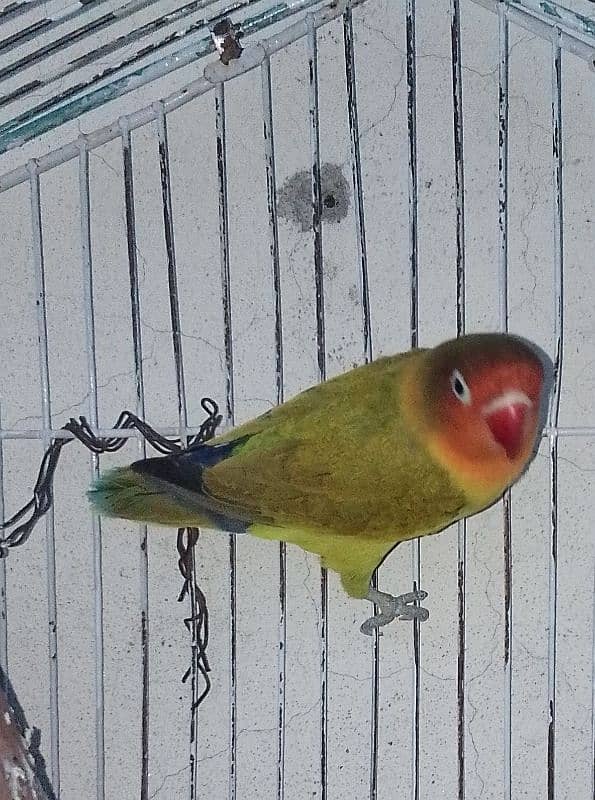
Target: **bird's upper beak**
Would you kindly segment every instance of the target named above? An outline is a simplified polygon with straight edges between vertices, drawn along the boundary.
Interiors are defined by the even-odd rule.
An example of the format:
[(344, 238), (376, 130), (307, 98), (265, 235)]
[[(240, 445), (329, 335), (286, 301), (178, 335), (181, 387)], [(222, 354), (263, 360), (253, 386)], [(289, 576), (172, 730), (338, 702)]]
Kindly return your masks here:
[(489, 428), (496, 442), (502, 446), (510, 460), (514, 460), (522, 448), (526, 431), (525, 423), (528, 411), (533, 405), (531, 401), (522, 391), (509, 391), (491, 401), (484, 409), (483, 415)]

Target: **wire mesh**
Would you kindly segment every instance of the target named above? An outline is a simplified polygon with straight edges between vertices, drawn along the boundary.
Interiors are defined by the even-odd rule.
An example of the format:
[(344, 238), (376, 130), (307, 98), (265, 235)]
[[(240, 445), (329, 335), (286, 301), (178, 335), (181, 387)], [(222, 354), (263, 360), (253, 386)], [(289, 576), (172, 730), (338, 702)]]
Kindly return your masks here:
[[(449, 797), (532, 796), (591, 798), (594, 784), (593, 541), (563, 503), (577, 502), (584, 519), (592, 521), (587, 465), (575, 489), (567, 465), (582, 457), (594, 434), (589, 403), (565, 406), (567, 374), (589, 380), (589, 366), (568, 358), (567, 316), (584, 349), (592, 343), (582, 318), (565, 304), (564, 262), (576, 236), (577, 207), (564, 208), (566, 67), (574, 76), (595, 53), (588, 19), (528, 2), (480, 2), (498, 15), (450, 0), (437, 52), (433, 52), (439, 12), (419, 9), (413, 0), (400, 10), (370, 1), (323, 6), (269, 39), (245, 48), (242, 57), (225, 68), (214, 62), (186, 88), (0, 177), (1, 197), (20, 209), (25, 187), (30, 205), (28, 238), (16, 235), (14, 248), (29, 265), (30, 286), (18, 290), (34, 326), (41, 414), (18, 390), (9, 370), (0, 426), (0, 518), (22, 493), (23, 468), (14, 448), (72, 438), (55, 409), (60, 329), (69, 323), (69, 309), (56, 290), (61, 237), (77, 250), (78, 279), (67, 273), (82, 325), (72, 369), (80, 373), (91, 432), (98, 437), (136, 438), (138, 458), (147, 452), (138, 430), (101, 427), (104, 420), (124, 398), (141, 418), (157, 416), (159, 433), (185, 440), (198, 432), (195, 386), (219, 397), (228, 426), (241, 421), (268, 404), (280, 403), (299, 388), (383, 353), (425, 344), (474, 327), (535, 331), (554, 356), (554, 387), (541, 460), (496, 509), (437, 540), (412, 543), (406, 568), (400, 548), (375, 579), (429, 587), (434, 623), (392, 629), (383, 639), (355, 643), (360, 607), (345, 602), (331, 576), (283, 545), (254, 550), (236, 537), (193, 550), (192, 570), (211, 604), (214, 689), (207, 706), (195, 707), (200, 688), (194, 671), (188, 689), (162, 677), (180, 662), (159, 659), (165, 615), (154, 563), (174, 555), (172, 538), (141, 526), (134, 529), (136, 649), (123, 685), (138, 683), (137, 698), (123, 700), (121, 675), (110, 663), (115, 612), (106, 585), (118, 560), (114, 529), (93, 516), (86, 524), (92, 649), (84, 657), (92, 669), (93, 748), (83, 754), (96, 798), (114, 796), (115, 787), (141, 796), (299, 797), (391, 796), (432, 797), (438, 780)], [(67, 738), (83, 736), (66, 696), (79, 691), (58, 626), (65, 583), (59, 562), (73, 533), (60, 505), (80, 520), (83, 492), (67, 502), (63, 486), (45, 518), (46, 621), (48, 634), (47, 701), (36, 700), (56, 796), (81, 797)], [(551, 206), (550, 275), (526, 290), (529, 211), (519, 196), (519, 113), (513, 92), (524, 90), (513, 49), (527, 44), (520, 26), (546, 39), (534, 45), (535, 61), (551, 67), (550, 120), (534, 123), (546, 135), (551, 184), (528, 201)], [(21, 615), (11, 607), (20, 551), (0, 563), (0, 664), (23, 680), (9, 650), (19, 653)], [(105, 290), (109, 229), (102, 226), (101, 180), (117, 156), (113, 193), (119, 196), (124, 275)], [(323, 164), (331, 157), (351, 174), (351, 208), (339, 234), (326, 218)], [(281, 179), (299, 167), (308, 171), (306, 234), (293, 233), (283, 212)], [(386, 232), (375, 221), (383, 212), (372, 182), (385, 170), (402, 185), (401, 221)], [(494, 129), (486, 131), (491, 162), (478, 179), (477, 132), (467, 120), (483, 102)], [(589, 580), (577, 632), (565, 590), (577, 558)], [(377, 119), (379, 63), (402, 69), (386, 118)], [(579, 670), (590, 673), (578, 693), (583, 708), (578, 735), (559, 700)], [(465, 47), (484, 24), (494, 71), (465, 66)], [(536, 590), (537, 620), (527, 613), (527, 581), (540, 581), (544, 552), (534, 531), (542, 525), (547, 538), (547, 597)], [(119, 701), (134, 709), (136, 746), (116, 752)], [(478, 246), (477, 182), (491, 191), (482, 232), (489, 231), (490, 252)], [(127, 386), (111, 395), (105, 389), (106, 359), (126, 363)], [(76, 200), (61, 216), (50, 188), (53, 182), (76, 187)], [(202, 183), (199, 192), (188, 183), (187, 137), (205, 159), (193, 162)], [(482, 525), (503, 533), (503, 557), (482, 543), (477, 532)], [(396, 172), (377, 137), (388, 120), (386, 134), (405, 166)], [(424, 157), (431, 162), (445, 199), (434, 200)], [(121, 295), (127, 299), (126, 324), (108, 312)], [(546, 147), (540, 138), (529, 153), (537, 173)], [(431, 93), (442, 97), (447, 115), (429, 108)], [(485, 614), (496, 617), (491, 638), (483, 636)], [(91, 453), (91, 478), (108, 461)], [(539, 670), (546, 670), (547, 685), (530, 693)], [(490, 255), (497, 268), (478, 266), (477, 252)], [(593, 76), (587, 73), (585, 108), (593, 98)], [(571, 119), (576, 137), (587, 137), (582, 121)], [(424, 66), (433, 59), (446, 69), (438, 76)], [(444, 140), (433, 142), (429, 119), (440, 128)], [(15, 322), (9, 313), (2, 331), (8, 341)], [(583, 530), (582, 552), (567, 528)], [(253, 181), (250, 209), (241, 182)], [(157, 388), (164, 369), (169, 370), (167, 391)], [(451, 210), (444, 228), (436, 213), (442, 208)], [(288, 148), (292, 126), (301, 141)], [(582, 642), (573, 662), (571, 639)], [(479, 712), (486, 691), (488, 720)], [(39, 548), (39, 532), (25, 547)], [(481, 684), (486, 673), (496, 688)], [(443, 250), (446, 264), (434, 265)]]

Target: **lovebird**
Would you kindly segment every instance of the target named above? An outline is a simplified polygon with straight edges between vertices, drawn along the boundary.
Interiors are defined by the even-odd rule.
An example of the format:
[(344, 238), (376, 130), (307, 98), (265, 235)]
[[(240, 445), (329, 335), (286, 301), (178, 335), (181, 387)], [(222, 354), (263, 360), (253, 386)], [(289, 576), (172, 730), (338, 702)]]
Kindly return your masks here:
[(421, 590), (396, 596), (371, 588), (372, 573), (400, 542), (436, 532), (493, 504), (526, 468), (535, 449), (546, 392), (545, 370), (548, 358), (529, 342), (509, 334), (483, 333), (462, 336), (430, 349), (418, 349), (379, 359), (312, 387), (245, 424), (180, 453), (136, 461), (127, 467), (112, 469), (101, 476), (88, 492), (92, 504), (100, 514), (177, 527), (206, 527), (291, 543), (319, 556), (323, 566), (338, 573), (347, 595), (375, 602), (380, 611), (361, 626), (366, 634), (394, 619), (427, 619), (428, 611), (417, 604), (428, 595)]

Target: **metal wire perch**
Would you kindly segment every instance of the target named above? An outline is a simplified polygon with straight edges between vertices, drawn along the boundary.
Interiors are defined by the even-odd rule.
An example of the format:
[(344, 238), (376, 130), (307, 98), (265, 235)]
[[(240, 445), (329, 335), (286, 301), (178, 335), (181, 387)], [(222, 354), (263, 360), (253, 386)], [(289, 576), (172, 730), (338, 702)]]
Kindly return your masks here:
[[(100, 437), (96, 435), (88, 421), (83, 415), (77, 419), (71, 418), (60, 430), (71, 433), (73, 438), (53, 438), (42, 458), (32, 498), (8, 519), (0, 524), (0, 530), (9, 531), (0, 541), (0, 558), (5, 558), (10, 550), (23, 544), (28, 540), (36, 525), (53, 505), (53, 481), (63, 447), (76, 439), (92, 452), (98, 454), (118, 451), (125, 445), (129, 437)], [(192, 611), (191, 616), (184, 619), (184, 623), (192, 637), (192, 662), (182, 678), (183, 683), (192, 677), (192, 710), (197, 709), (209, 692), (211, 684), (208, 675), (210, 668), (206, 653), (208, 641), (208, 610), (206, 598), (195, 579), (194, 547), (199, 539), (199, 530), (195, 528), (179, 528), (177, 538), (178, 566), (184, 581), (178, 599), (179, 603), (189, 597)], [(180, 438), (170, 439), (160, 434), (148, 424), (130, 411), (123, 411), (114, 425), (114, 430), (125, 430), (136, 429), (153, 448), (164, 455), (201, 445), (213, 437), (222, 419), (218, 405), (211, 399), (206, 397), (201, 399), (201, 406), (207, 415), (196, 434), (188, 438), (185, 444)], [(198, 694), (196, 675), (201, 674), (204, 684), (202, 692)]]

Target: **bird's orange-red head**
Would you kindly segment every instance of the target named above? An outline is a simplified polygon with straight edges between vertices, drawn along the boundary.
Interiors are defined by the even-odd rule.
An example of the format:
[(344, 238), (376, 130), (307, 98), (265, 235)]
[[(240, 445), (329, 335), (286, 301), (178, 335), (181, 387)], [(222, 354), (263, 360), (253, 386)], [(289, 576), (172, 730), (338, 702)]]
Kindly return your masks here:
[(497, 492), (513, 481), (522, 472), (530, 457), (535, 444), (544, 387), (544, 365), (536, 351), (518, 337), (501, 334), (474, 334), (450, 341), (428, 351), (421, 379), (426, 417), (429, 421), (429, 432), (433, 450), (451, 465), (463, 480), (472, 480), (478, 487), (495, 486)]

